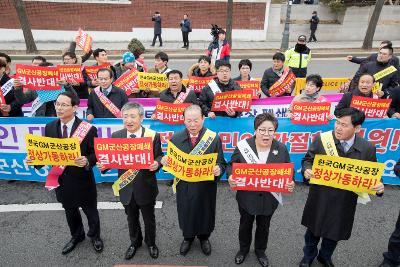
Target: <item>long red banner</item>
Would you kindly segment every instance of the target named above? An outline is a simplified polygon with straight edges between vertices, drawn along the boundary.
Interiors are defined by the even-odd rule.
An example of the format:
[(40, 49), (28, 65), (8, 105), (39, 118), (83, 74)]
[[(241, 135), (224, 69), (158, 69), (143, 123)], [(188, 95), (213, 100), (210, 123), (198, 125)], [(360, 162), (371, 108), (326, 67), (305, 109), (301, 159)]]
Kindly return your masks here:
[(236, 90), (232, 91), (217, 93), (214, 97), (211, 110), (214, 111), (224, 111), (228, 108), (231, 108), (236, 111), (249, 111), (252, 103), (252, 93), (248, 91)]
[(352, 99), (351, 104), (350, 106), (358, 109), (364, 112), (367, 119), (368, 118), (384, 118), (386, 115), (391, 103), (392, 99), (376, 99), (359, 96), (353, 96)]
[(16, 64), (16, 78), (20, 80), (24, 87), (34, 90), (59, 90), (61, 86), (56, 83), (59, 78), (59, 74), (57, 68), (53, 67), (31, 66), (30, 65)]

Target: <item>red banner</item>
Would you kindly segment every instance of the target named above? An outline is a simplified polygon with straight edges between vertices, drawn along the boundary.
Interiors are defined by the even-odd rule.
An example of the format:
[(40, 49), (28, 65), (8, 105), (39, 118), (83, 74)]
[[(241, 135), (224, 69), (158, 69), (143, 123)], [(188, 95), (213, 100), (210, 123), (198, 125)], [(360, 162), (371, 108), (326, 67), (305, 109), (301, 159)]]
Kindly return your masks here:
[(190, 103), (179, 103), (181, 104), (174, 103), (170, 103), (159, 101), (158, 101), (156, 105), (155, 114), (156, 115), (156, 119), (162, 122), (169, 124), (182, 124), (184, 123), (184, 119), (183, 115), (184, 109), (188, 106), (192, 104)]
[(294, 102), (292, 105), (292, 113), (293, 117), (291, 121), (294, 124), (317, 125), (324, 124), (329, 124), (328, 117), (330, 114), (331, 103), (329, 102), (314, 103), (306, 102)]
[(259, 164), (237, 163), (233, 163), (232, 168), (232, 179), (236, 181), (237, 186), (232, 188), (233, 190), (254, 191), (281, 192), (289, 193), (285, 185), (293, 181), (293, 176), (294, 164), (292, 163)]
[(0, 90), (0, 105), (6, 104), (6, 103), (2, 90)]
[(16, 78), (20, 80), (24, 87), (24, 88), (28, 88), (34, 90), (59, 90), (61, 86), (57, 84), (57, 82), (59, 75), (57, 68), (53, 67), (29, 66), (31, 65), (16, 64)]
[(136, 68), (134, 68), (129, 71), (126, 72), (117, 79), (114, 83), (114, 85), (124, 90), (128, 96), (131, 94), (133, 89), (137, 89), (138, 87), (138, 79), (137, 74), (138, 72)]
[(199, 93), (202, 91), (203, 87), (207, 85), (214, 77), (215, 76), (205, 77), (198, 77), (192, 76), (189, 78), (188, 85), (188, 89), (193, 90), (194, 90), (195, 93)]
[(214, 96), (214, 99), (212, 105), (211, 111), (224, 111), (228, 108), (232, 108), (235, 111), (249, 111), (252, 103), (252, 93), (248, 91), (236, 90), (235, 91), (231, 91), (218, 93)]
[(97, 73), (99, 69), (104, 68), (108, 68), (112, 65), (110, 64), (103, 64), (105, 65), (97, 66), (85, 66), (84, 68), (88, 76), (91, 80), (96, 80), (97, 78)]
[(78, 46), (82, 48), (85, 53), (89, 53), (92, 48), (92, 37), (90, 36), (80, 28), (79, 28), (78, 32), (78, 36), (75, 39), (76, 42)]
[(353, 107), (358, 109), (364, 112), (367, 119), (368, 118), (384, 118), (387, 114), (387, 112), (390, 106), (392, 99), (377, 99), (359, 96), (352, 96), (352, 99), (350, 107)]
[(141, 138), (94, 138), (95, 152), (96, 156), (99, 162), (107, 168), (128, 169), (149, 169), (149, 166), (154, 162), (152, 137), (145, 137)]
[(64, 79), (69, 83), (83, 83), (84, 81), (83, 75), (82, 72), (82, 67), (79, 65), (58, 65), (57, 68), (59, 73), (59, 77), (60, 79)]
[[(296, 79), (296, 76), (292, 73), (288, 67), (285, 69), (283, 74), (280, 79), (273, 84), (269, 89), (269, 92), (270, 96), (280, 96), (284, 94), (288, 89), (292, 87)], [(285, 76), (285, 72), (287, 73)]]
[(236, 81), (243, 91), (244, 90), (248, 90), (252, 92), (252, 99), (259, 99), (260, 85), (260, 81), (254, 80), (250, 80), (248, 81)]

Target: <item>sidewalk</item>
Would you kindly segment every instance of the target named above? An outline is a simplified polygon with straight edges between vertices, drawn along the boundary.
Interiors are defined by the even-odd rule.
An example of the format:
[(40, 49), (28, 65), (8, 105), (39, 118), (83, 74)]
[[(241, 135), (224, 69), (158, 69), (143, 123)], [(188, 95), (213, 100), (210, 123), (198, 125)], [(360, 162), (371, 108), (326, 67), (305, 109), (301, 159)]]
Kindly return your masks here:
[[(361, 56), (370, 54), (372, 52), (376, 51), (381, 41), (375, 41), (373, 44), (373, 49), (368, 51), (361, 49), (362, 41), (356, 41), (352, 42), (314, 42), (308, 44), (312, 51), (312, 56), (321, 58), (328, 57), (342, 57), (349, 54)], [(151, 56), (160, 51), (166, 51), (171, 58), (186, 58), (190, 59), (195, 58), (204, 53), (208, 45), (208, 42), (196, 42), (190, 43), (190, 50), (182, 49), (182, 42), (164, 42), (163, 47), (159, 47), (157, 42), (156, 47), (151, 47), (149, 42), (142, 43), (146, 49), (145, 56)], [(253, 58), (269, 58), (280, 48), (281, 42), (246, 42), (242, 41), (233, 43), (232, 58), (242, 58), (246, 57)], [(70, 44), (61, 42), (37, 42), (36, 44), (40, 54), (46, 55), (50, 58), (53, 57), (59, 57), (63, 50), (67, 48)], [(27, 55), (25, 51), (26, 47), (24, 42), (0, 42), (0, 51), (7, 53), (11, 56), (21, 59), (29, 58), (33, 55)], [(111, 58), (119, 58), (121, 54), (127, 50), (128, 42), (109, 42), (107, 43), (102, 42), (98, 43), (94, 43), (94, 48), (103, 48), (107, 50)], [(399, 49), (400, 45), (400, 41), (393, 41), (394, 47)], [(295, 46), (295, 42), (290, 42), (289, 47)]]

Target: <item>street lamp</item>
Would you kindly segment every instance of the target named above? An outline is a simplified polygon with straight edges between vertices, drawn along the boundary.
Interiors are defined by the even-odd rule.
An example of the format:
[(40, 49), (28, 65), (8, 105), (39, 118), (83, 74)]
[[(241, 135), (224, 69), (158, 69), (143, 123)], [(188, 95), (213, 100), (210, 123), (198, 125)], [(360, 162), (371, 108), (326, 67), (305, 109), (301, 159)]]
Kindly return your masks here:
[(279, 49), (283, 52), (287, 50), (289, 45), (289, 26), (290, 16), (291, 12), (292, 0), (289, 0), (287, 3), (287, 9), (286, 14), (285, 25), (282, 37), (281, 48)]

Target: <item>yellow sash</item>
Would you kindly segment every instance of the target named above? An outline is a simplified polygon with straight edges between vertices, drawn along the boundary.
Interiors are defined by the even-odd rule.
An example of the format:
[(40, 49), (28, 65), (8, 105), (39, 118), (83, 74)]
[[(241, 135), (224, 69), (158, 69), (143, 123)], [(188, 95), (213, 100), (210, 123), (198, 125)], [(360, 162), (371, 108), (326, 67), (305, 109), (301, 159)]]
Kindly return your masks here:
[[(210, 131), (212, 130), (207, 129), (206, 131), (199, 142), (198, 143), (193, 149), (190, 153), (190, 154), (195, 155), (203, 155), (208, 148), (216, 137), (216, 132)], [(176, 193), (176, 189), (177, 183), (181, 180), (175, 177), (174, 176), (173, 188), (173, 192)]]
[[(322, 143), (325, 151), (327, 155), (339, 157), (338, 152), (336, 148), (335, 143), (333, 137), (333, 131), (327, 131), (329, 132), (324, 132), (320, 134)], [(358, 202), (364, 204), (365, 204), (370, 201), (370, 199), (367, 193), (361, 193), (353, 192), (355, 193), (359, 196), (358, 198)]]
[(377, 81), (388, 75), (398, 70), (393, 66), (390, 66), (374, 74), (373, 77), (374, 77), (376, 82), (374, 88), (373, 86), (372, 92), (375, 93), (378, 91), (382, 89), (382, 84), (378, 82)]
[[(129, 169), (116, 180), (112, 186), (113, 192), (115, 196), (120, 196), (119, 191), (133, 181), (139, 172), (140, 170), (133, 169)], [(151, 137), (153, 141), (154, 139), (156, 132), (148, 128), (145, 128), (144, 137)]]

